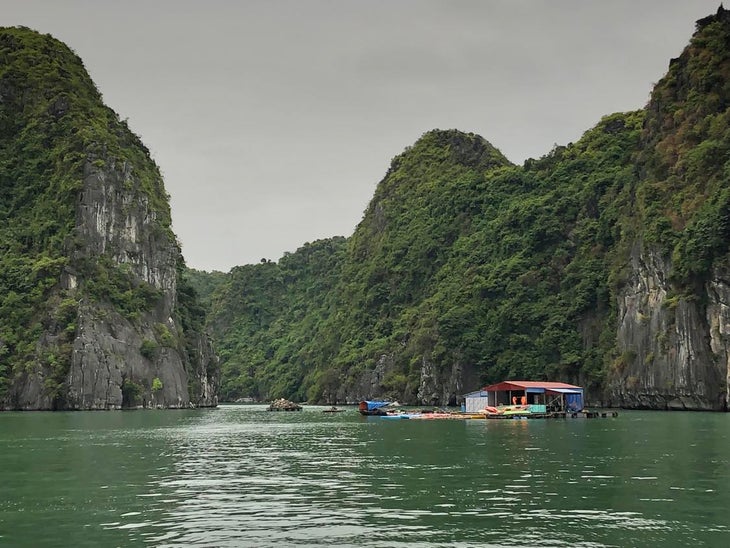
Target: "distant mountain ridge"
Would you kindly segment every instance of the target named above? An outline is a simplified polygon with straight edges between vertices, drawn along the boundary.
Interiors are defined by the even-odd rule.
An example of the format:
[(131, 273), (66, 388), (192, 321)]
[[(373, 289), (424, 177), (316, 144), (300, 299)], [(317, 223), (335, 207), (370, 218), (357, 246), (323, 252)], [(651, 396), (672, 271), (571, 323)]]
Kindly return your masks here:
[(79, 58), (66, 46), (50, 36), (20, 27), (0, 29), (0, 328), (0, 409), (107, 409), (144, 406), (175, 407), (217, 404), (218, 363), (203, 329), (203, 314), (192, 289), (180, 278), (185, 266), (171, 227), (170, 208), (160, 173), (143, 144), (102, 100)]
[(515, 167), (481, 137), (452, 130), (429, 132), (394, 160), (351, 238), (311, 243), (278, 262), (234, 268), (213, 295), (209, 324), (222, 350), (222, 397), (286, 398), (333, 403), (386, 396), (414, 404), (454, 404), (460, 395), (486, 383), (505, 378), (547, 378), (585, 385), (591, 403), (641, 408), (726, 410), (730, 382), (729, 235), (730, 162), (730, 15), (721, 7), (716, 14), (701, 19), (687, 49), (670, 63), (668, 74), (657, 84), (645, 110), (607, 116), (576, 143), (557, 147), (544, 157)]

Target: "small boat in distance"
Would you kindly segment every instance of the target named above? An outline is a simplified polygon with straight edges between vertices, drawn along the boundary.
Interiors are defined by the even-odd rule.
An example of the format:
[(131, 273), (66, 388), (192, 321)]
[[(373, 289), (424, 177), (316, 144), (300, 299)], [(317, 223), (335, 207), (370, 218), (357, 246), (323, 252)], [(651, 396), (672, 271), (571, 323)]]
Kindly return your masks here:
[(329, 409), (322, 410), (323, 413), (334, 413), (342, 412), (346, 411), (343, 409), (339, 409), (335, 406), (333, 406)]

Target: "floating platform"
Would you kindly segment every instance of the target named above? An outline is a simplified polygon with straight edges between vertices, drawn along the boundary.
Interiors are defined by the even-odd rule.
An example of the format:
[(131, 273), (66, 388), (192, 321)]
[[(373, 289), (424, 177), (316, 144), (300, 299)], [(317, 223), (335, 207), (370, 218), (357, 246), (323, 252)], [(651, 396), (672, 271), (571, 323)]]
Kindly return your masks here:
[(544, 413), (524, 412), (495, 413), (453, 412), (444, 413), (418, 412), (396, 412), (379, 415), (373, 415), (381, 419), (388, 420), (441, 420), (446, 419), (497, 420), (523, 420), (546, 419), (591, 418), (613, 418), (618, 417), (618, 411), (592, 411), (584, 410), (577, 412), (548, 412)]
[(590, 411), (585, 410), (576, 412), (561, 412), (539, 413), (513, 413), (509, 414), (491, 413), (486, 413), (482, 416), (489, 420), (515, 420), (550, 419), (585, 418), (613, 418), (618, 417), (618, 411)]

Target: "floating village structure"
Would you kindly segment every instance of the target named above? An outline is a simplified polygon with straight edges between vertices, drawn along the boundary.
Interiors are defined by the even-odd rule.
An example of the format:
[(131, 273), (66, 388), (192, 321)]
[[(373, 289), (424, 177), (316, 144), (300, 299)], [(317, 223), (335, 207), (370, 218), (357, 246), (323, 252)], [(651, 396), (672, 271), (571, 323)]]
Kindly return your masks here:
[(618, 416), (617, 412), (598, 412), (584, 409), (584, 391), (582, 387), (560, 382), (511, 380), (490, 385), (464, 396), (465, 402), (460, 413), (441, 410), (424, 410), (416, 411), (393, 408), (399, 404), (386, 401), (361, 401), (357, 410), (363, 415), (392, 419), (451, 419), (455, 418), (474, 419), (521, 419), (581, 417), (590, 418), (599, 417)]
[(505, 381), (487, 386), (475, 392), (465, 395), (465, 412), (470, 413), (482, 412), (486, 409), (495, 409), (506, 406), (519, 406), (526, 409), (531, 413), (539, 414), (554, 413), (576, 413), (582, 411), (584, 406), (584, 392), (582, 387), (559, 382), (513, 380), (515, 381)]

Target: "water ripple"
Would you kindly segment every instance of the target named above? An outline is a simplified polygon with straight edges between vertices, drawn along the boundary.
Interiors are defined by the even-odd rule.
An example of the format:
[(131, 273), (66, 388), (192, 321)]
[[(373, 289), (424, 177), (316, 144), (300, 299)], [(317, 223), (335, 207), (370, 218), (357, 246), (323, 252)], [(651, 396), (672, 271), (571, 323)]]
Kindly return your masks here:
[[(58, 536), (67, 516), (83, 516), (85, 537), (73, 545), (217, 546), (277, 546), (468, 547), (531, 546), (566, 547), (722, 545), (730, 530), (728, 490), (720, 487), (730, 485), (730, 440), (717, 417), (705, 431), (683, 430), (682, 439), (695, 438), (692, 445), (677, 447), (676, 425), (659, 422), (658, 415), (642, 414), (616, 421), (390, 421), (364, 419), (352, 411), (328, 417), (311, 407), (300, 413), (267, 413), (262, 406), (222, 406), (219, 410), (151, 414), (69, 415), (68, 421), (108, 421), (104, 428), (72, 427), (54, 437), (37, 430), (20, 439), (19, 447), (51, 445), (69, 453), (63, 461), (55, 453), (34, 469), (21, 468), (5, 480), (0, 525), (16, 524), (12, 530), (33, 531), (39, 523), (58, 523), (45, 534)], [(44, 496), (23, 499), (23, 490), (31, 481)], [(28, 453), (18, 452), (0, 462), (10, 469)], [(69, 474), (67, 464), (86, 460), (90, 465)], [(2, 540), (13, 546), (20, 544), (3, 529)], [(663, 424), (671, 435), (653, 438)], [(82, 472), (85, 488), (74, 492)], [(697, 414), (686, 420), (708, 421)], [(42, 531), (33, 538), (43, 544)]]

